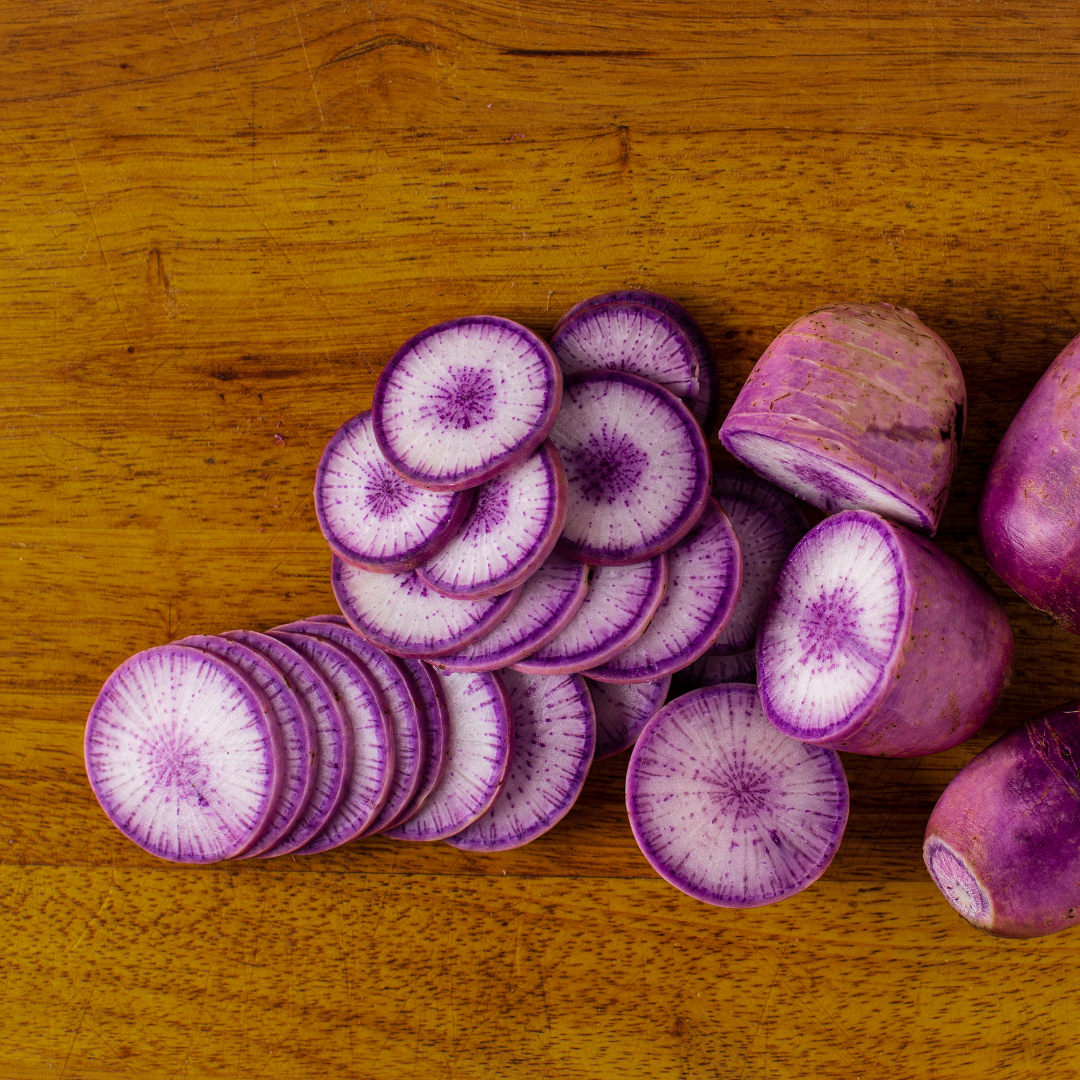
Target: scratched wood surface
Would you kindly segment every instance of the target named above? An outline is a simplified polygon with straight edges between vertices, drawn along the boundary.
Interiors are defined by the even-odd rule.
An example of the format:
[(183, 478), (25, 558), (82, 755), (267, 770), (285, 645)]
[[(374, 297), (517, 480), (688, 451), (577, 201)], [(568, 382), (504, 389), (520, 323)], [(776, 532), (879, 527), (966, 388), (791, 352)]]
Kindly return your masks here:
[(545, 332), (572, 301), (607, 289), (641, 285), (675, 295), (699, 318), (719, 357), (726, 405), (771, 337), (796, 316), (830, 300), (885, 299), (912, 307), (953, 346), (969, 381), (970, 429), (940, 541), (986, 573), (973, 532), (978, 493), (993, 449), (1025, 395), (1078, 325), (1080, 14), (1067, 2), (987, 4), (971, 0), (769, 3), (357, 0), (11, 0), (0, 8), (0, 295), (4, 320), (0, 601), (7, 630), (0, 670), (0, 1078), (269, 1077), (1074, 1078), (1079, 1062), (1080, 935), (1004, 943), (970, 931), (941, 900), (920, 863), (921, 832), (934, 801), (956, 769), (1005, 727), (1077, 695), (1080, 643), (1044, 621), (994, 579), (1018, 638), (1015, 681), (987, 730), (959, 749), (915, 762), (846, 758), (853, 792), (850, 827), (834, 865), (812, 889), (776, 907), (733, 913), (692, 902), (653, 875), (634, 846), (621, 801), (626, 755), (596, 765), (579, 804), (558, 828), (521, 851), (493, 857), (375, 839), (315, 857), (196, 869), (161, 864), (124, 841), (98, 810), (81, 770), (81, 726), (103, 679), (128, 654), (189, 633), (268, 625), (334, 606), (310, 495), (317, 456), (333, 429), (368, 405), (379, 367), (411, 332), (458, 313), (498, 313)]

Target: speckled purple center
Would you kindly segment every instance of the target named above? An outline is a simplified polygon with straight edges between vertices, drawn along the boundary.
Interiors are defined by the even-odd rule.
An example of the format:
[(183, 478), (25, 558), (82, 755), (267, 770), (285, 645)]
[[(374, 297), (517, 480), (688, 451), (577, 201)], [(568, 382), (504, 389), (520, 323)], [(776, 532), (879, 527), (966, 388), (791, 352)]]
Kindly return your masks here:
[(422, 407), (419, 414), (422, 419), (435, 418), (443, 429), (456, 431), (467, 430), (492, 421), (495, 417), (496, 386), (491, 374), (487, 369), (464, 366), (450, 366), (444, 378), (431, 390), (431, 404)]

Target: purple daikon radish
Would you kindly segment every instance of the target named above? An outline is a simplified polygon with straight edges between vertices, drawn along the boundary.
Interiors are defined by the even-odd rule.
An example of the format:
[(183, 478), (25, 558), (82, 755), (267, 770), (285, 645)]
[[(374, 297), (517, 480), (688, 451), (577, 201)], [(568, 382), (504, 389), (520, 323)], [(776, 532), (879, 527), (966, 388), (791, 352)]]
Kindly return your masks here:
[(846, 509), (867, 509), (933, 536), (944, 508), (966, 421), (966, 391), (962, 372), (949, 347), (912, 312), (887, 303), (847, 303), (819, 309), (793, 322), (771, 343), (754, 368), (719, 431), (722, 444), (743, 463), (828, 514)]
[(731, 522), (717, 503), (711, 499), (705, 513), (688, 535), (667, 552), (669, 564), (667, 589), (663, 600), (644, 633), (634, 642), (605, 663), (587, 670), (586, 674), (596, 681), (625, 683), (648, 682), (670, 675), (691, 663), (704, 653), (728, 623), (736, 609), (743, 575), (743, 562), (739, 543)]
[(347, 783), (352, 770), (353, 746), (352, 730), (325, 679), (309, 662), (289, 646), (262, 633), (240, 630), (219, 635), (227, 640), (241, 643), (261, 654), (280, 670), (311, 716), (314, 725), (315, 739), (311, 762), (314, 778), (311, 796), (299, 818), (290, 831), (272, 847), (262, 851), (260, 857), (267, 858), (290, 853), (303, 847), (319, 833), (344, 799)]
[(513, 729), (509, 699), (503, 681), (497, 673), (436, 673), (447, 706), (449, 737), (447, 759), (442, 778), (416, 815), (385, 834), (398, 839), (417, 841), (444, 839), (461, 831), (486, 812), (494, 802), (505, 781), (513, 750)]
[(551, 829), (567, 814), (581, 792), (593, 757), (596, 739), (596, 721), (593, 704), (583, 679), (578, 675), (538, 676), (506, 671), (501, 673), (508, 693), (513, 725), (513, 754), (504, 786), (489, 810), (465, 829), (447, 839), (446, 843), (463, 850), (481, 852), (505, 851), (522, 846)]
[(544, 646), (563, 630), (579, 610), (588, 592), (590, 567), (553, 553), (525, 584), (520, 597), (510, 614), (491, 632), (458, 652), (439, 658), (433, 662), (440, 670), (465, 672), (500, 670), (520, 661)]
[(321, 532), (332, 550), (346, 561), (374, 572), (395, 573), (409, 571), (436, 555), (457, 533), (472, 500), (469, 492), (433, 492), (409, 483), (390, 467), (380, 451), (372, 433), (371, 411), (364, 412), (348, 421), (329, 439), (316, 472), (314, 504)]
[(405, 343), (390, 360), (377, 381), (372, 410), (373, 431), (379, 446), (390, 465), (413, 484), (433, 490), (456, 491), (478, 486), (533, 454), (547, 437), (560, 407), (563, 376), (551, 348), (532, 331), (507, 319), (490, 316), (475, 316), (450, 320), (424, 330)]
[(567, 377), (559, 416), (551, 437), (564, 463), (569, 487), (569, 511), (558, 549), (562, 555), (594, 565), (628, 565), (664, 552), (686, 535), (703, 513), (709, 497), (711, 462), (704, 433), (681, 401), (665, 389), (638, 376), (619, 372), (599, 372)]
[(809, 529), (807, 519), (796, 499), (771, 482), (744, 469), (729, 468), (714, 471), (712, 483), (713, 496), (723, 505), (724, 496), (740, 496), (762, 505), (773, 513), (781, 522), (790, 539), (789, 547), (793, 547)]
[(258, 687), (230, 661), (186, 646), (168, 645), (146, 650), (128, 659), (108, 677), (90, 712), (85, 731), (85, 762), (90, 785), (107, 816), (125, 836), (153, 855), (174, 862), (207, 863), (240, 856), (256, 844), (272, 823), (282, 785), (283, 769), (281, 739), (271, 707)]
[(764, 719), (755, 686), (730, 684), (698, 689), (673, 700), (652, 718), (641, 734), (631, 757), (626, 784), (627, 807), (634, 836), (650, 865), (668, 882), (694, 898), (722, 907), (749, 908), (777, 902), (802, 891), (821, 876), (837, 851), (847, 822), (849, 799), (847, 781), (837, 752), (785, 737)]
[(550, 342), (565, 376), (600, 370), (624, 371), (639, 375), (663, 386), (680, 398), (692, 397), (698, 392), (697, 361), (691, 341), (676, 321), (662, 311), (644, 305), (625, 302), (611, 302), (582, 308), (572, 316), (562, 318)]
[(259, 687), (273, 710), (281, 735), (283, 759), (283, 782), (273, 820), (261, 839), (247, 851), (243, 857), (254, 857), (274, 847), (293, 829), (311, 798), (315, 780), (314, 760), (316, 749), (315, 725), (306, 707), (290, 686), (284, 674), (261, 654), (242, 643), (214, 635), (194, 635), (175, 642), (220, 656), (232, 662)]
[(511, 611), (520, 594), (521, 586), (499, 596), (477, 600), (445, 598), (430, 588), (413, 572), (394, 575), (374, 574), (352, 566), (335, 556), (332, 565), (331, 582), (335, 597), (350, 625), (369, 642), (394, 655), (421, 658), (432, 658), (456, 652), (493, 630)]
[(594, 759), (598, 760), (617, 754), (633, 745), (649, 720), (663, 706), (671, 684), (671, 675), (654, 681), (629, 684), (604, 683), (591, 681), (587, 683), (595, 709), (597, 728), (597, 741)]
[(299, 850), (303, 853), (316, 853), (336, 847), (362, 835), (377, 817), (389, 794), (394, 772), (394, 747), (384, 697), (371, 675), (347, 650), (332, 642), (305, 634), (272, 630), (267, 635), (287, 644), (311, 663), (327, 681), (340, 705), (352, 732), (353, 755), (344, 797), (337, 809), (317, 836)]
[(603, 664), (641, 637), (663, 600), (668, 580), (668, 558), (666, 554), (632, 566), (596, 568), (584, 600), (576, 614), (561, 632), (545, 645), (511, 667), (522, 673), (553, 675), (578, 673)]
[(506, 593), (524, 583), (542, 564), (555, 547), (567, 514), (567, 483), (563, 465), (552, 443), (548, 439), (535, 454), (474, 490), (472, 504), (459, 531), (437, 556), (417, 568), (418, 577), (435, 591), (453, 598), (481, 599)]
[(753, 649), (742, 653), (723, 655), (718, 655), (708, 652), (686, 668), (676, 674), (674, 679), (680, 691), (731, 682), (745, 682), (754, 683), (756, 679), (756, 660), (755, 653)]
[(367, 835), (395, 825), (414, 798), (420, 783), (425, 754), (424, 737), (410, 679), (401, 661), (370, 644), (349, 626), (317, 620), (301, 620), (276, 627), (276, 631), (309, 634), (331, 641), (345, 649), (369, 674), (380, 691), (386, 706), (394, 752), (394, 766), (388, 794), (382, 809), (362, 835)]
[(890, 757), (926, 756), (958, 744), (978, 730), (992, 714), (1008, 682), (1013, 652), (1012, 632), (1003, 608), (988, 586), (967, 566), (922, 537), (869, 511), (847, 511), (821, 521), (795, 548), (780, 573), (764, 613), (757, 641), (758, 683), (766, 716), (781, 732), (804, 741), (853, 752)]

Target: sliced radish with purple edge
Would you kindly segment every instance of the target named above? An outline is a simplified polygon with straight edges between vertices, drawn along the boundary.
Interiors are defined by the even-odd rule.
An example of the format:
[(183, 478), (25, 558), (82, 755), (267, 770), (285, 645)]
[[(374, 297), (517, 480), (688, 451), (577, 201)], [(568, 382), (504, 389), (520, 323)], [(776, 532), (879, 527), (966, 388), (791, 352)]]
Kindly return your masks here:
[(458, 652), (439, 658), (433, 662), (440, 670), (465, 672), (500, 670), (522, 660), (544, 646), (563, 630), (579, 610), (588, 592), (590, 567), (553, 553), (525, 584), (520, 597), (510, 614), (490, 633)]
[(628, 565), (666, 551), (688, 533), (703, 512), (709, 497), (711, 463), (706, 438), (684, 404), (667, 390), (638, 376), (620, 372), (598, 372), (566, 378), (562, 407), (551, 435), (566, 470), (569, 489), (569, 511), (557, 549), (561, 554), (594, 565)]
[(313, 765), (316, 745), (315, 724), (302, 701), (290, 687), (283, 673), (261, 654), (243, 644), (214, 635), (195, 635), (174, 642), (220, 656), (232, 662), (259, 687), (273, 710), (281, 735), (283, 759), (283, 784), (273, 819), (264, 836), (244, 854), (245, 858), (254, 857), (272, 848), (290, 832), (309, 803), (314, 786), (316, 770)]
[(1001, 604), (977, 574), (929, 541), (868, 511), (846, 511), (823, 520), (798, 543), (782, 569), (763, 615), (757, 643), (758, 683), (766, 716), (781, 732), (805, 741), (853, 752), (891, 757), (930, 755), (958, 744), (978, 730), (991, 715), (1008, 683), (1013, 652), (1012, 632)]
[(756, 654), (752, 649), (742, 653), (725, 655), (716, 655), (708, 652), (686, 668), (676, 674), (675, 680), (681, 690), (733, 682), (745, 682), (754, 683), (756, 679)]
[(394, 769), (394, 748), (385, 702), (382, 694), (369, 672), (348, 651), (329, 641), (304, 634), (271, 630), (268, 635), (292, 647), (318, 669), (332, 689), (340, 704), (352, 731), (353, 743), (352, 767), (342, 802), (318, 835), (300, 850), (304, 853), (316, 853), (339, 846), (361, 835), (376, 818), (388, 796)]
[(521, 586), (497, 597), (475, 600), (445, 598), (424, 584), (415, 572), (395, 575), (374, 574), (352, 566), (335, 556), (332, 565), (331, 582), (335, 597), (350, 625), (363, 637), (392, 655), (431, 658), (456, 652), (489, 632), (510, 613), (520, 594)]
[(472, 500), (469, 492), (434, 492), (410, 484), (389, 466), (378, 447), (372, 431), (370, 410), (351, 419), (330, 438), (316, 472), (314, 505), (321, 532), (332, 550), (344, 560), (373, 572), (396, 573), (408, 571), (436, 555), (456, 535)]
[(108, 677), (90, 712), (85, 731), (85, 763), (90, 784), (104, 812), (123, 834), (152, 855), (175, 862), (206, 863), (237, 857), (256, 844), (273, 820), (282, 784), (283, 769), (280, 732), (265, 696), (232, 662), (187, 646), (167, 645), (146, 650), (128, 659)]
[(683, 329), (667, 313), (645, 305), (623, 302), (612, 302), (588, 306), (562, 319), (550, 342), (565, 376), (600, 370), (624, 371), (639, 375), (663, 386), (680, 398), (692, 397), (698, 392), (697, 361), (692, 343)]
[(664, 598), (644, 633), (634, 642), (605, 663), (587, 670), (586, 675), (597, 681), (627, 683), (652, 681), (671, 674), (691, 663), (704, 653), (730, 620), (739, 599), (744, 564), (733, 525), (716, 502), (711, 499), (706, 511), (686, 537), (668, 551), (668, 583)]
[(694, 898), (722, 907), (747, 908), (778, 902), (806, 888), (822, 875), (839, 847), (848, 816), (849, 787), (837, 752), (784, 737), (764, 718), (755, 686), (730, 684), (691, 691), (668, 704), (645, 726), (632, 754), (626, 782), (627, 807), (634, 836), (649, 863), (666, 881)]
[(670, 689), (671, 675), (654, 681), (630, 684), (603, 683), (588, 681), (588, 686), (595, 708), (597, 727), (597, 742), (594, 758), (598, 760), (617, 754), (633, 745), (649, 720), (663, 705)]
[(668, 580), (668, 558), (665, 554), (635, 565), (623, 567), (601, 567), (594, 570), (589, 589), (577, 613), (560, 633), (545, 645), (511, 667), (518, 671), (533, 674), (569, 674), (581, 672), (605, 663), (641, 637), (663, 600)]
[(399, 839), (416, 841), (442, 840), (461, 831), (486, 812), (494, 802), (505, 781), (513, 749), (513, 729), (509, 699), (503, 681), (497, 673), (435, 673), (447, 705), (449, 725), (449, 745), (445, 769), (441, 780), (415, 816), (384, 834)]
[(220, 637), (243, 644), (263, 655), (281, 671), (312, 717), (315, 731), (315, 742), (310, 764), (315, 774), (311, 797), (294, 827), (276, 845), (261, 852), (260, 857), (271, 858), (298, 850), (318, 835), (344, 799), (347, 785), (352, 770), (353, 750), (352, 730), (325, 679), (304, 657), (282, 642), (258, 632), (240, 630), (226, 632)]
[(414, 484), (433, 490), (456, 491), (478, 486), (535, 452), (548, 435), (560, 407), (563, 374), (549, 346), (532, 331), (507, 319), (490, 316), (474, 316), (450, 320), (419, 332), (397, 351), (379, 376), (373, 400), (372, 417), (375, 439), (391, 467)]
[(401, 661), (378, 649), (365, 640), (350, 627), (319, 620), (301, 620), (276, 627), (274, 631), (308, 634), (328, 640), (340, 646), (357, 659), (371, 676), (381, 692), (387, 708), (394, 750), (394, 766), (388, 795), (380, 812), (364, 832), (364, 836), (391, 827), (398, 822), (415, 796), (421, 780), (426, 751), (424, 744), (426, 731), (421, 727), (418, 708), (413, 696), (411, 681)]
[(505, 670), (502, 674), (508, 692), (513, 722), (513, 755), (504, 786), (489, 810), (465, 829), (445, 841), (462, 850), (481, 852), (504, 851), (523, 846), (552, 828), (568, 813), (581, 791), (593, 759), (596, 737), (596, 721), (592, 701), (583, 679), (576, 675), (538, 677)]
[(450, 598), (479, 599), (500, 595), (524, 583), (540, 566), (555, 547), (567, 514), (567, 483), (563, 465), (552, 443), (548, 439), (535, 454), (474, 490), (472, 504), (459, 531), (437, 556), (417, 568), (417, 574), (429, 587)]
[(731, 469), (714, 470), (712, 484), (713, 495), (723, 506), (723, 497), (727, 495), (740, 496), (764, 506), (779, 518), (789, 537), (791, 548), (809, 530), (809, 524), (796, 499), (771, 482), (744, 469)]

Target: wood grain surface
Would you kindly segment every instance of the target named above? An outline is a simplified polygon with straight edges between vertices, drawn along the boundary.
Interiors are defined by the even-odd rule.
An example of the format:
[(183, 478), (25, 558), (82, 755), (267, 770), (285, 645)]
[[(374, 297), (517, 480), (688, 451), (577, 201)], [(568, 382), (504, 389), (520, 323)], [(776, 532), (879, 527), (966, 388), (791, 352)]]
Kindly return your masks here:
[(10, 0), (0, 8), (0, 295), (4, 320), (0, 601), (7, 626), (0, 681), (0, 1079), (141, 1077), (706, 1078), (1075, 1078), (1079, 1067), (1080, 935), (1002, 942), (974, 932), (942, 900), (921, 865), (921, 835), (934, 800), (959, 767), (1005, 728), (1079, 694), (1080, 646), (992, 578), (1017, 634), (1015, 680), (987, 729), (957, 750), (914, 761), (845, 757), (853, 792), (850, 825), (835, 863), (811, 889), (777, 906), (738, 913), (693, 902), (654, 876), (635, 846), (622, 804), (627, 754), (596, 764), (577, 808), (554, 830), (520, 851), (491, 857), (376, 838), (316, 856), (194, 868), (163, 864), (126, 842), (99, 810), (82, 771), (82, 725), (104, 678), (130, 653), (191, 633), (260, 628), (334, 607), (310, 491), (319, 452), (338, 424), (369, 405), (377, 373), (398, 344), (424, 326), (458, 314), (497, 313), (546, 333), (571, 302), (616, 287), (654, 288), (681, 300), (701, 322), (720, 360), (725, 409), (766, 344), (794, 317), (828, 301), (886, 299), (912, 308), (955, 349), (969, 385), (970, 425), (940, 541), (986, 575), (974, 530), (978, 494), (996, 442), (1046, 365), (1079, 330), (1080, 16), (1075, 4), (954, 2), (565, 2), (561, 0)]

